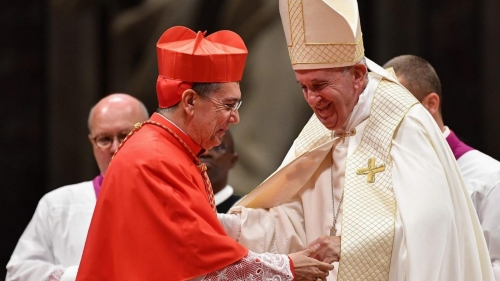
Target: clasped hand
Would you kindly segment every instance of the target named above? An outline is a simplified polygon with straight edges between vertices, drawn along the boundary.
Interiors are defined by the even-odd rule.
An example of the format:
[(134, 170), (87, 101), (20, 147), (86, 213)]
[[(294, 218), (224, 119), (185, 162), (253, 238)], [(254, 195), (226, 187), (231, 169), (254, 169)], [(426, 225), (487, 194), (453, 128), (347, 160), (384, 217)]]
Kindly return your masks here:
[(310, 248), (314, 246), (319, 245), (319, 247), (309, 256), (326, 263), (332, 263), (340, 260), (340, 252), (341, 236), (321, 236), (309, 244), (307, 248)]
[(294, 265), (296, 281), (315, 281), (319, 279), (326, 281), (326, 277), (329, 275), (329, 271), (333, 270), (332, 262), (339, 261), (340, 253), (340, 236), (322, 236), (309, 244), (305, 250), (291, 254), (289, 256)]

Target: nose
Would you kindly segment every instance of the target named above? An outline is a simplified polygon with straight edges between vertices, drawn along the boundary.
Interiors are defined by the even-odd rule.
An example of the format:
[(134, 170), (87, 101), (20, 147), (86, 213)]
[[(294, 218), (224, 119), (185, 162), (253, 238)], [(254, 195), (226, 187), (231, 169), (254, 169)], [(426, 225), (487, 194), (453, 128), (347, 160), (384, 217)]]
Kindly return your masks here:
[(234, 124), (238, 124), (240, 120), (239, 114), (239, 110), (237, 108), (235, 111), (231, 112), (231, 114), (228, 121)]
[(119, 145), (120, 145), (120, 140), (116, 137), (114, 137), (113, 140), (112, 145), (111, 143), (110, 151), (113, 153), (117, 150)]
[(313, 91), (306, 91), (308, 92), (304, 92), (304, 96), (306, 100), (310, 106), (315, 106), (321, 99), (321, 97)]

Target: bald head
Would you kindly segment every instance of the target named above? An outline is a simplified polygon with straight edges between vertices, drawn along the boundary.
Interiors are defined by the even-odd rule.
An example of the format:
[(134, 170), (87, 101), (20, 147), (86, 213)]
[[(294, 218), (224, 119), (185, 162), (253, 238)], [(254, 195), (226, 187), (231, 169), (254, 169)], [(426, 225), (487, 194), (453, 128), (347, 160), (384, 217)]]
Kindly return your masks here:
[(126, 115), (135, 115), (145, 120), (149, 117), (148, 111), (142, 102), (130, 95), (122, 93), (115, 93), (107, 96), (102, 99), (95, 105), (91, 109), (89, 114), (88, 123), (89, 130), (91, 133), (92, 129), (91, 123), (94, 121), (95, 117), (113, 110), (127, 111), (123, 113)]
[(104, 175), (113, 154), (122, 140), (133, 128), (136, 123), (144, 121), (148, 119), (148, 113), (143, 103), (131, 96), (126, 94), (112, 94), (102, 99), (91, 109), (88, 120), (89, 132), (89, 139), (92, 144), (95, 157), (101, 173)]

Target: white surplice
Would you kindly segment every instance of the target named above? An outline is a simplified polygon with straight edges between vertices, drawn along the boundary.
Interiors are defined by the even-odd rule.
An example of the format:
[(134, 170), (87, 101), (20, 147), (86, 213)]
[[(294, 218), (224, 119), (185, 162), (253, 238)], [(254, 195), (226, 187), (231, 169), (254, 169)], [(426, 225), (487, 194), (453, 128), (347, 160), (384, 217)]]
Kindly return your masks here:
[[(500, 162), (489, 156), (477, 150), (471, 150), (458, 157), (457, 162), (477, 213), (483, 231), (490, 256), (494, 274), (496, 281), (500, 281)], [(443, 133), (444, 137), (448, 137), (450, 131), (447, 127)]]
[(92, 216), (96, 203), (96, 196), (92, 181), (88, 181), (59, 188), (48, 193), (40, 200), (33, 217), (21, 237), (7, 265), (7, 272), (6, 281), (36, 281), (55, 280), (59, 277), (61, 281), (75, 280), (83, 249)]
[[(493, 280), (489, 258), (478, 220), (452, 153), (435, 122), (423, 106), (416, 104), (409, 110), (394, 135), (390, 154), (393, 161), (392, 178), (397, 207), (395, 222), (395, 232), (389, 281), (440, 281)], [(352, 137), (327, 143), (305, 156), (297, 157), (293, 145), (279, 170), (247, 197), (263, 202), (259, 209), (251, 209), (240, 206), (232, 208), (233, 215), (218, 216), (227, 232), (243, 245), (256, 252), (266, 252), (289, 253), (301, 250), (320, 235), (329, 235), (333, 219), (331, 171), (330, 153), (320, 152), (333, 150), (333, 197), (336, 212), (343, 189), (346, 160), (359, 145), (370, 113), (373, 97), (381, 76), (371, 73), (368, 84), (353, 111), (343, 131), (355, 128), (357, 133)], [(342, 208), (336, 225), (337, 235), (342, 235)], [(327, 279), (336, 281), (338, 263), (334, 263), (335, 268)], [(318, 168), (307, 174), (301, 170), (308, 170), (312, 166)], [(240, 204), (245, 204), (244, 198)]]

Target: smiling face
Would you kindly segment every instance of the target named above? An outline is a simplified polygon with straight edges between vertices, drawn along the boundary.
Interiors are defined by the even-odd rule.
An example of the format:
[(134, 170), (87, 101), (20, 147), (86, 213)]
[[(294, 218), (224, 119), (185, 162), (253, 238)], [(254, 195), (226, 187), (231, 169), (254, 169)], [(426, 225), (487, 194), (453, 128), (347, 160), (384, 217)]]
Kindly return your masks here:
[(196, 95), (193, 117), (189, 134), (195, 142), (207, 150), (220, 144), (226, 131), (228, 130), (230, 125), (239, 123), (239, 114), (237, 109), (233, 111), (232, 109), (241, 99), (241, 91), (237, 82), (231, 82), (229, 83), (222, 83), (222, 87), (218, 90), (209, 94), (207, 97)]
[(304, 97), (314, 112), (317, 117), (325, 127), (331, 130), (335, 130), (340, 128), (347, 122), (348, 118), (358, 101), (359, 96), (366, 85), (366, 81), (365, 77), (367, 69), (363, 64), (358, 64), (351, 67), (343, 68), (304, 70), (296, 70), (295, 73), (297, 81), (301, 85)]

